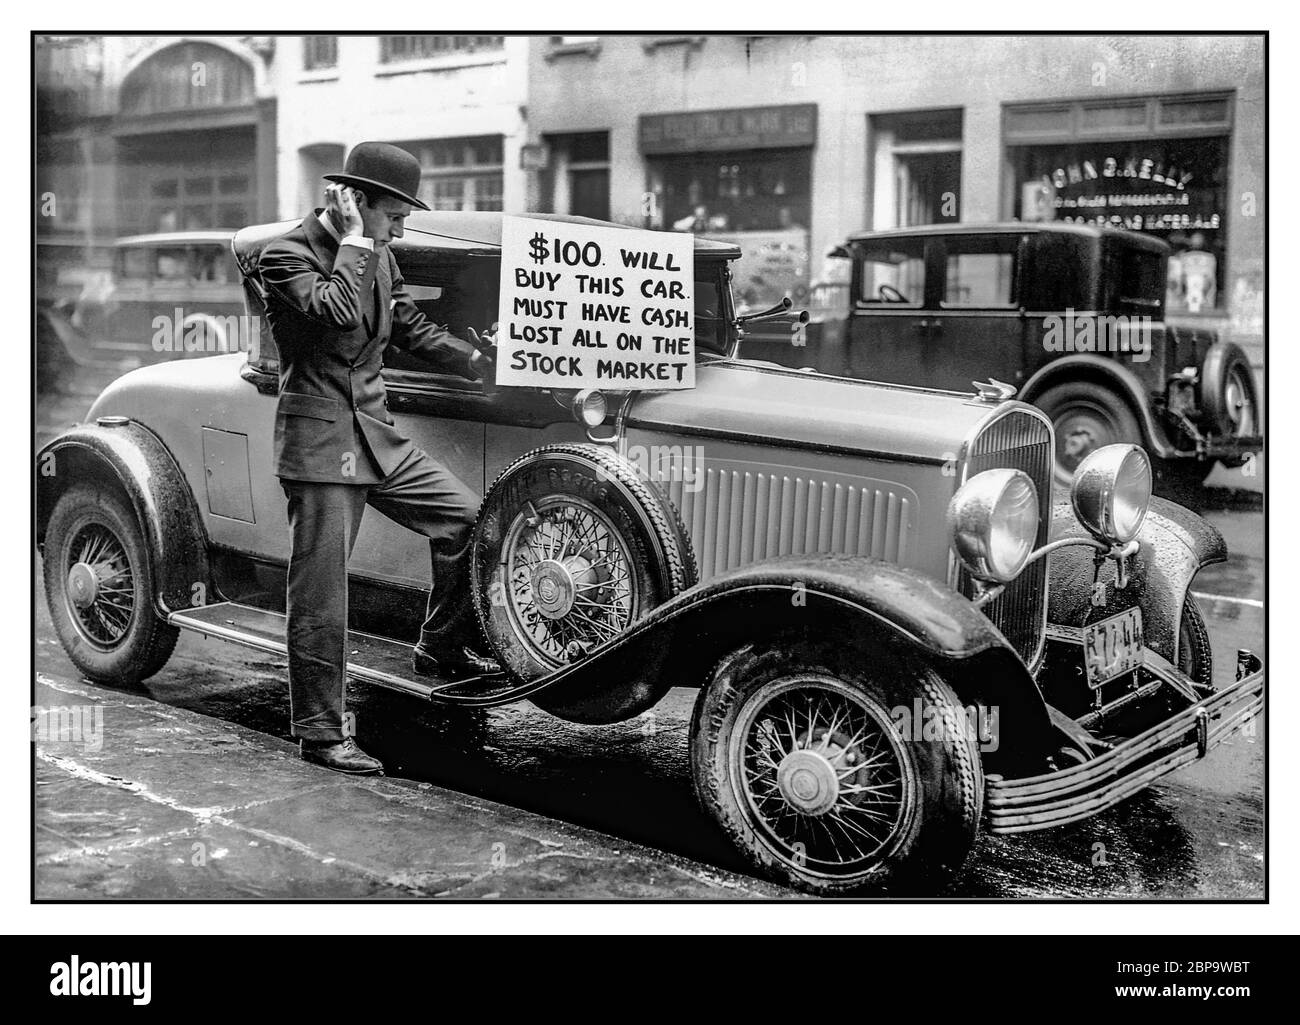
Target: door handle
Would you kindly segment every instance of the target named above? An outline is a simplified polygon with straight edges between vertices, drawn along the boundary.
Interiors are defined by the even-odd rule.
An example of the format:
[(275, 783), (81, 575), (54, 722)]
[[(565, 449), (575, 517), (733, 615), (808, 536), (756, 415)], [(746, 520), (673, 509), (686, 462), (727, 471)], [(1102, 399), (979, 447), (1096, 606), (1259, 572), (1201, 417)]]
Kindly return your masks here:
[(924, 318), (913, 323), (913, 331), (918, 334), (923, 335), (928, 334), (932, 323), (927, 319)]

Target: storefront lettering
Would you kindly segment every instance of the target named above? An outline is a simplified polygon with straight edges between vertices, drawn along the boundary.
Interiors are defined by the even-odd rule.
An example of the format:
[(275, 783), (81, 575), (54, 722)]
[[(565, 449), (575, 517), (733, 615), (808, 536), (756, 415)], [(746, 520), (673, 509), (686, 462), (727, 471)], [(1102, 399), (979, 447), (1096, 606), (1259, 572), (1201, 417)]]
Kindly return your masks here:
[(1059, 190), (1094, 180), (1121, 178), (1149, 181), (1183, 191), (1194, 175), (1173, 165), (1166, 169), (1160, 162), (1149, 158), (1127, 157), (1122, 161), (1114, 156), (1106, 156), (1098, 162), (1093, 160), (1083, 160), (1059, 167), (1044, 177), (1044, 182)]
[(816, 136), (816, 106), (810, 104), (701, 111), (640, 116), (639, 141), (643, 154), (724, 150), (740, 143), (747, 148), (810, 146), (814, 144)]

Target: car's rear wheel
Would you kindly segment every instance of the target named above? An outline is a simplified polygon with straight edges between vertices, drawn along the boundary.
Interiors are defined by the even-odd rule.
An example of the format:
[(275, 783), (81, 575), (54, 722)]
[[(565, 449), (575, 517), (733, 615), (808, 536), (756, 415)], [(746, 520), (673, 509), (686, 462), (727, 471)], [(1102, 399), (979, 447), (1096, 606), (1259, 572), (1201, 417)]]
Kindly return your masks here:
[(1054, 479), (1060, 485), (1068, 487), (1080, 462), (1092, 452), (1107, 445), (1124, 443), (1142, 445), (1143, 439), (1137, 418), (1123, 399), (1109, 388), (1087, 381), (1076, 381), (1056, 385), (1046, 390), (1033, 401), (1052, 419), (1056, 441)]
[(964, 862), (976, 835), (982, 809), (983, 777), (976, 737), (956, 696), (934, 672), (922, 665), (883, 659), (873, 666), (805, 642), (740, 652), (725, 660), (697, 700), (691, 728), (691, 758), (696, 797), (757, 871), (810, 893), (827, 896), (880, 893), (898, 894), (939, 891)]
[(152, 571), (147, 549), (133, 509), (117, 491), (85, 483), (69, 489), (56, 503), (47, 525), (44, 549), (43, 573), (48, 606), (56, 633), (71, 661), (92, 681), (133, 687), (157, 672), (169, 659), (179, 634), (154, 612)]
[[(688, 535), (672, 503), (632, 465), (612, 451), (595, 445), (552, 445), (527, 454), (502, 472), (485, 497), (474, 533), (473, 597), (483, 631), (504, 668), (519, 679), (532, 680), (580, 660), (612, 640), (647, 613), (696, 582), (695, 560)], [(651, 683), (653, 672), (628, 673), (614, 679), (552, 686), (531, 699), (540, 707), (572, 722), (612, 723), (638, 715), (661, 697), (669, 683)]]

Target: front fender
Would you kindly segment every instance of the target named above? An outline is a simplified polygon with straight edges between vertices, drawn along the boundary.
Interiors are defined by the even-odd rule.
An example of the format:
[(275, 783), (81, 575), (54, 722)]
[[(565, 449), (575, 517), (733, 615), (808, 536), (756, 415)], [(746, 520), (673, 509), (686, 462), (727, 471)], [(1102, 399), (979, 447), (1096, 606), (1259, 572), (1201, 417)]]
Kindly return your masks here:
[(599, 690), (603, 681), (618, 680), (620, 689), (640, 686), (648, 697), (671, 686), (700, 687), (725, 655), (740, 648), (796, 635), (834, 647), (860, 650), (864, 665), (887, 671), (892, 655), (919, 656), (943, 675), (964, 703), (996, 706), (1001, 734), (1017, 738), (1016, 755), (1049, 751), (1054, 732), (1037, 683), (1006, 640), (968, 599), (921, 573), (893, 564), (856, 556), (815, 555), (787, 557), (755, 563), (715, 577), (671, 599), (583, 661), (511, 691), (507, 700), (517, 700), (553, 687)]
[(68, 487), (83, 482), (103, 481), (120, 487), (134, 509), (152, 560), (155, 608), (164, 617), (175, 611), (206, 602), (211, 591), (207, 536), (187, 480), (168, 450), (157, 437), (136, 422), (124, 421), (118, 425), (81, 425), (58, 436), (38, 452), (36, 468), (36, 538), (39, 547), (44, 544), (46, 526), (55, 504)]
[[(1137, 605), (1141, 609), (1145, 644), (1173, 664), (1178, 665), (1178, 635), (1183, 603), (1194, 576), (1203, 566), (1227, 559), (1227, 547), (1221, 534), (1213, 525), (1188, 509), (1154, 496), (1138, 536), (1139, 552), (1131, 559), (1128, 586), (1122, 591), (1115, 586), (1116, 567), (1112, 560), (1104, 560), (1098, 570), (1091, 547), (1077, 546), (1061, 549), (1050, 556), (1048, 621), (1052, 624), (1081, 627)], [(1054, 506), (1052, 537), (1088, 536), (1076, 520), (1068, 502)]]

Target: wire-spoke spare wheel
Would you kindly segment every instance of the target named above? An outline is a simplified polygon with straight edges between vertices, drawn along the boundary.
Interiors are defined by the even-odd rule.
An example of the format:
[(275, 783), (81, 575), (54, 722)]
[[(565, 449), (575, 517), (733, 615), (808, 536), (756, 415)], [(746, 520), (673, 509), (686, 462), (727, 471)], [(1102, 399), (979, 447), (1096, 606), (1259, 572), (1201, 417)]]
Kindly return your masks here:
[(178, 633), (154, 612), (152, 576), (146, 547), (133, 510), (118, 492), (83, 484), (67, 491), (58, 501), (48, 521), (44, 547), (43, 572), (48, 605), (56, 632), (75, 666), (93, 681), (121, 685), (135, 685), (157, 672), (165, 664), (176, 644)]
[(699, 800), (759, 872), (811, 893), (827, 896), (938, 890), (962, 864), (975, 837), (982, 809), (983, 779), (976, 735), (955, 695), (935, 673), (921, 665), (887, 659), (867, 670), (861, 656), (820, 650), (812, 643), (796, 643), (786, 649), (744, 650), (725, 659), (697, 700), (692, 724), (691, 753), (694, 783)]
[[(551, 445), (525, 455), (501, 473), (485, 497), (474, 533), (473, 578), (474, 601), (484, 633), (505, 669), (522, 680), (535, 679), (580, 660), (612, 640), (655, 607), (694, 584), (697, 575), (690, 540), (672, 503), (631, 464), (612, 450), (595, 445)], [(607, 723), (634, 717), (655, 703), (667, 689), (647, 665), (604, 681), (551, 687), (534, 697), (536, 705), (574, 722)]]

